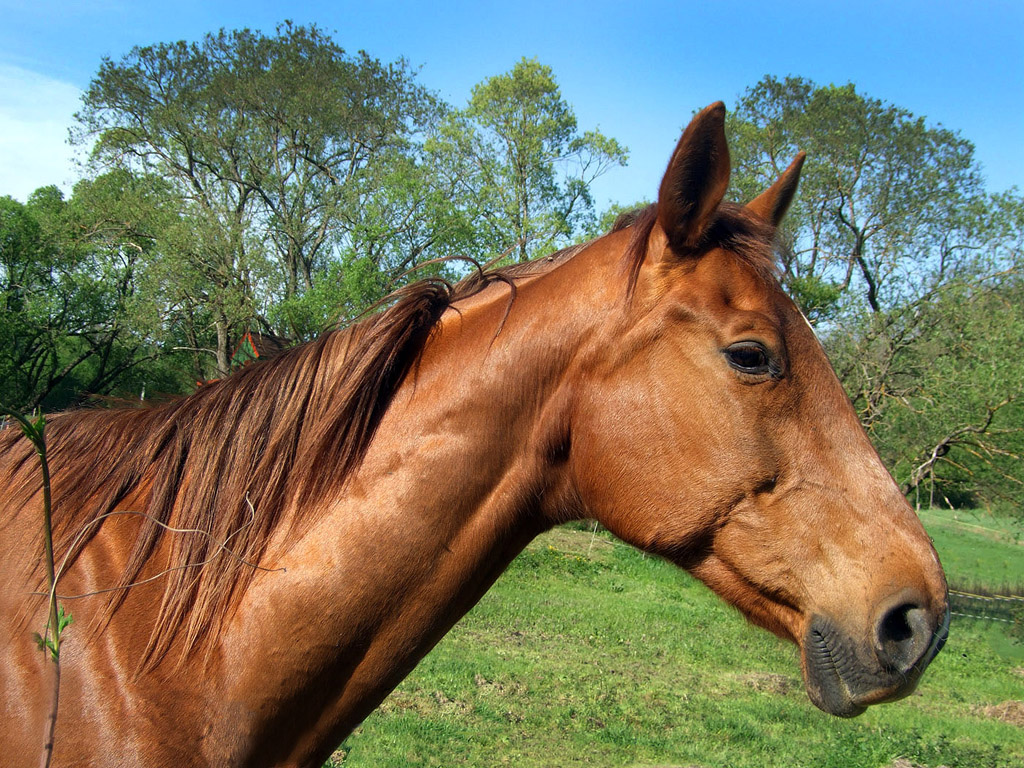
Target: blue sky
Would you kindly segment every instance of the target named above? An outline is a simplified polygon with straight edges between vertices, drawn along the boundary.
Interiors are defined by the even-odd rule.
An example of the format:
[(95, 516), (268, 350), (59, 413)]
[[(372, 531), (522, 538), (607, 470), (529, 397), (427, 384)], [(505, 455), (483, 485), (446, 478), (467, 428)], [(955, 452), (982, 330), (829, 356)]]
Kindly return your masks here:
[(547, 2), (362, 2), (191, 0), (160, 3), (119, 0), (0, 0), (0, 192), (22, 200), (36, 187), (55, 182), (67, 189), (76, 177), (65, 140), (80, 95), (105, 55), (118, 60), (136, 45), (196, 38), (216, 29), (249, 27), (270, 31), (286, 17), (298, 23), (317, 23), (349, 51), (362, 49), (385, 61), (403, 56), (420, 69), (421, 82), (458, 107), (465, 103), (473, 83), (510, 69), (521, 56), (534, 57), (553, 68), (566, 100), (575, 108), (581, 129), (597, 128), (630, 147), (630, 164), (602, 177), (596, 190), (599, 206), (653, 196), (676, 138), (694, 110), (721, 98), (729, 107), (740, 93), (766, 74), (803, 76), (821, 84), (854, 82), (862, 93), (891, 102), (959, 133), (974, 143), (991, 191), (1024, 186), (1024, 2), (1020, 0), (845, 2), (780, 0), (758, 1), (613, 2), (606, 0)]

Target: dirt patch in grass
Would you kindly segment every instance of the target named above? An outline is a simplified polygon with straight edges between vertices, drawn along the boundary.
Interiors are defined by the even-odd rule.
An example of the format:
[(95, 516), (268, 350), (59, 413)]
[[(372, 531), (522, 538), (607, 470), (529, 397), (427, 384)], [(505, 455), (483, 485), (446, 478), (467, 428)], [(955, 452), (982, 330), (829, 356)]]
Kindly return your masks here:
[(408, 692), (399, 690), (391, 694), (380, 706), (379, 711), (386, 714), (391, 714), (405, 712), (412, 712), (425, 717), (433, 717), (439, 715), (464, 715), (471, 711), (470, 705), (466, 702), (450, 698), (443, 692), (439, 690), (431, 692), (424, 691)]
[(758, 692), (780, 695), (786, 695), (795, 689), (800, 687), (798, 682), (789, 676), (780, 674), (755, 672), (739, 675), (738, 679), (746, 685)]
[(527, 692), (526, 686), (518, 682), (506, 683), (487, 679), (482, 675), (477, 672), (474, 676), (474, 682), (482, 695), (508, 696), (523, 697)]
[(1024, 701), (1014, 700), (1008, 700), (1000, 704), (984, 707), (979, 711), (987, 717), (1011, 724), (1020, 727), (1024, 727)]

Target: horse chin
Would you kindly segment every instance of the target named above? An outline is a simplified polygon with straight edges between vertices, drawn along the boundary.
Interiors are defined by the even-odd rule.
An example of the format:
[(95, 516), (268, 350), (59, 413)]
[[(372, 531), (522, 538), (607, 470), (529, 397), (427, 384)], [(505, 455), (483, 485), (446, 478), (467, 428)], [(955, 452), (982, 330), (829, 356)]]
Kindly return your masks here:
[(880, 663), (870, 648), (864, 648), (827, 618), (814, 617), (801, 643), (804, 680), (808, 695), (813, 704), (825, 712), (840, 717), (849, 718), (859, 716), (870, 705), (898, 700), (913, 692), (924, 668), (937, 651), (929, 651), (928, 656), (905, 672), (887, 669)]
[(863, 713), (867, 707), (854, 701), (849, 690), (838, 677), (817, 678), (809, 673), (805, 676), (805, 684), (808, 695), (812, 703), (824, 712), (838, 717), (849, 718), (855, 717)]

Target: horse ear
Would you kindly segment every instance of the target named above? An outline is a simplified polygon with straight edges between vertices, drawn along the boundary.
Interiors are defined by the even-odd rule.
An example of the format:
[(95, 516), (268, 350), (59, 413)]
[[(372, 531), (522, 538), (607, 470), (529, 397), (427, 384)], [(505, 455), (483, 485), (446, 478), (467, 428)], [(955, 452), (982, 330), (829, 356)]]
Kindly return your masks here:
[(730, 159), (724, 131), (725, 108), (723, 102), (715, 102), (696, 115), (684, 132), (674, 152), (660, 187), (658, 202), (658, 222), (667, 235), (671, 246), (679, 251), (695, 247), (713, 219), (713, 215), (724, 197), (730, 178)]
[(746, 208), (768, 222), (777, 227), (783, 218), (791, 203), (797, 189), (800, 172), (806, 156), (805, 152), (800, 152), (773, 185), (756, 198), (747, 204)]

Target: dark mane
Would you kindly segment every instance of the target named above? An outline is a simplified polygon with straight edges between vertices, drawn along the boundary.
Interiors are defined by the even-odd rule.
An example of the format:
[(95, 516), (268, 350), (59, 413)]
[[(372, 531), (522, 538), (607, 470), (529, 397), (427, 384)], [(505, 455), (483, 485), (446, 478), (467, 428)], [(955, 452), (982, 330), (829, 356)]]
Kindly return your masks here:
[[(774, 228), (739, 204), (724, 201), (717, 210), (715, 218), (691, 253), (679, 254), (683, 258), (695, 256), (714, 248), (721, 248), (729, 251), (750, 267), (764, 280), (769, 281), (776, 279), (778, 268), (773, 249), (775, 234)], [(616, 219), (611, 232), (632, 227), (633, 231), (624, 259), (624, 265), (628, 275), (627, 292), (630, 297), (634, 291), (641, 267), (646, 257), (649, 238), (657, 221), (657, 204), (652, 204), (644, 208), (622, 214)]]

